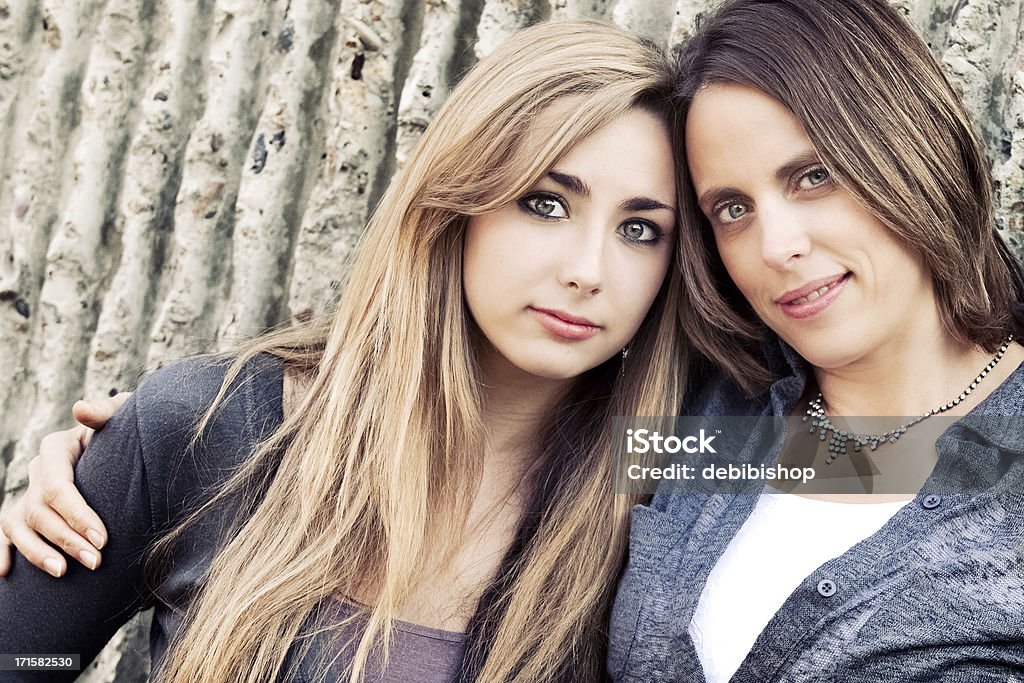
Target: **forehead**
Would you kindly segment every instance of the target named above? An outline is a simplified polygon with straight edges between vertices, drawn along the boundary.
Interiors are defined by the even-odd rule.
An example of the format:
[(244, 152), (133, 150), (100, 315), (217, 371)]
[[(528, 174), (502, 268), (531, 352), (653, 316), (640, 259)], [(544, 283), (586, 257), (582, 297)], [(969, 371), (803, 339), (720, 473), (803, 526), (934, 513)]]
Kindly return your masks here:
[(698, 192), (711, 184), (726, 182), (733, 184), (746, 177), (762, 179), (765, 174), (772, 174), (791, 158), (814, 151), (800, 120), (781, 103), (757, 89), (737, 84), (713, 84), (701, 89), (694, 98), (687, 116), (685, 135), (687, 162)]
[(667, 126), (660, 116), (641, 108), (631, 108), (568, 149), (553, 165), (553, 169), (579, 176), (596, 190), (600, 187), (625, 196), (646, 196), (658, 199), (666, 204), (674, 204), (676, 163)]

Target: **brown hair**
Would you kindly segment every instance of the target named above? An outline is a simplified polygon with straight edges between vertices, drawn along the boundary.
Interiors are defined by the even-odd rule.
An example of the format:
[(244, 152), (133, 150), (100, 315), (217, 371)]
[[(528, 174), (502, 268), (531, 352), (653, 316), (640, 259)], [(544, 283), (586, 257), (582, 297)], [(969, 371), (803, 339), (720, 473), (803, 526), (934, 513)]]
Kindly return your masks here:
[[(719, 82), (750, 86), (780, 101), (801, 121), (810, 140), (835, 179), (899, 238), (921, 254), (933, 278), (940, 315), (947, 332), (961, 342), (977, 344), (992, 353), (1016, 326), (1011, 310), (1024, 291), (1020, 267), (994, 229), (993, 188), (988, 164), (968, 114), (927, 47), (904, 18), (884, 0), (732, 0), (707, 17), (678, 55), (675, 99), (682, 119), (700, 88)], [(770, 377), (760, 361), (759, 342), (765, 329), (728, 277), (684, 166), (680, 167), (684, 289), (683, 323), (697, 348), (725, 369), (748, 392), (762, 390)]]
[[(374, 597), (354, 651), (350, 680), (361, 680), (369, 655), (385, 653), (395, 614), (415, 587), (425, 562), (445, 557), (462, 532), (482, 471), (481, 381), (476, 370), (476, 344), (462, 292), (462, 244), (468, 216), (492, 211), (521, 197), (555, 162), (584, 138), (632, 108), (643, 107), (670, 121), (670, 66), (658, 49), (621, 29), (597, 21), (538, 25), (517, 35), (474, 68), (454, 90), (383, 197), (361, 241), (351, 275), (333, 318), (258, 338), (237, 352), (220, 392), (196, 431), (202, 434), (249, 359), (266, 352), (308, 372), (308, 389), (277, 431), (248, 459), (223, 490), (163, 540), (154, 553), (154, 567), (171, 559), (183, 531), (230, 498), (255, 499), (218, 552), (159, 673), (160, 681), (271, 681), (280, 677), (289, 647), (306, 633), (304, 622), (322, 600), (372, 586)], [(668, 415), (678, 411), (685, 374), (685, 347), (677, 322), (682, 277), (674, 267), (631, 346), (630, 364), (615, 358), (583, 374), (532, 445), (541, 456), (522, 528), (471, 620), (465, 677), (490, 683), (599, 680), (604, 676), (605, 626), (627, 542), (629, 510), (636, 498), (612, 495), (611, 418), (617, 415)], [(569, 102), (558, 130), (540, 139), (527, 135), (537, 115), (555, 102)]]

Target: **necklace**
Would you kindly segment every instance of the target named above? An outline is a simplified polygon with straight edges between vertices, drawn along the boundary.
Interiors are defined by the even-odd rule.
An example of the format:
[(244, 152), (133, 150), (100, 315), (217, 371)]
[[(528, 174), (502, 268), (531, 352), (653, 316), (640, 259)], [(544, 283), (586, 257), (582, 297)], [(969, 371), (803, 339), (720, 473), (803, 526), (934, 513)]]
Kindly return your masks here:
[(801, 421), (810, 422), (809, 433), (819, 432), (820, 441), (828, 440), (829, 453), (826, 459), (826, 464), (832, 464), (840, 454), (848, 454), (847, 448), (850, 443), (854, 452), (860, 452), (865, 445), (872, 451), (887, 442), (893, 444), (911, 427), (933, 415), (947, 411), (960, 404), (975, 389), (1000, 361), (1014, 338), (1011, 334), (1000, 347), (997, 352), (975, 379), (954, 399), (938, 406), (882, 434), (859, 434), (848, 432), (836, 426), (825, 413), (823, 397), (820, 392), (809, 403), (806, 414)]

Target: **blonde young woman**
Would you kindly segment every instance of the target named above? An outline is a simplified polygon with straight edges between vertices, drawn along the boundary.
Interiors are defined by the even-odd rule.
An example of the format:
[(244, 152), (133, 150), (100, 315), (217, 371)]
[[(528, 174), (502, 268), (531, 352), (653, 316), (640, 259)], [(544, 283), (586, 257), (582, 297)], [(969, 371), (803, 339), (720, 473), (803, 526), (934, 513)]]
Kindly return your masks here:
[(0, 586), (0, 652), (77, 652), (87, 661), (136, 608), (155, 605), (153, 648), (155, 678), (166, 681), (372, 680), (587, 681), (603, 679), (608, 611), (625, 551), (631, 498), (611, 495), (610, 422), (613, 415), (671, 415), (679, 406), (686, 357), (677, 324), (680, 276), (674, 267), (676, 199), (666, 61), (654, 47), (614, 27), (590, 22), (542, 25), (526, 30), (475, 67), (456, 88), (389, 189), (364, 234), (346, 291), (333, 318), (261, 337), (227, 358), (184, 361), (151, 375), (91, 445), (76, 470), (77, 484), (107, 525), (103, 564), (92, 573), (74, 564), (59, 583), (17, 560)]

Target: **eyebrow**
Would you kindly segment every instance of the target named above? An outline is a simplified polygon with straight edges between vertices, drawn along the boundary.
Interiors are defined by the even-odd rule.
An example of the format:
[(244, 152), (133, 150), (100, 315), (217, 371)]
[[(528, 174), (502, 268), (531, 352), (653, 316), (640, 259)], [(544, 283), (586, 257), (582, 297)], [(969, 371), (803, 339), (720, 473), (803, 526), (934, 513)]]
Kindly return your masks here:
[(796, 172), (806, 167), (821, 162), (817, 153), (813, 151), (807, 151), (794, 158), (779, 168), (776, 172), (776, 179), (781, 182), (787, 180)]
[(619, 204), (619, 208), (627, 212), (659, 210), (666, 210), (674, 212), (676, 210), (674, 206), (667, 205), (657, 200), (647, 197), (633, 197), (624, 201)]
[(553, 180), (572, 193), (585, 198), (590, 198), (591, 194), (590, 188), (585, 181), (578, 177), (573, 175), (550, 170), (547, 175)]
[[(775, 171), (775, 179), (780, 182), (786, 181), (796, 172), (807, 166), (820, 162), (820, 156), (812, 150), (800, 154), (784, 164)], [(710, 189), (698, 197), (698, 204), (703, 207), (712, 207), (724, 197), (733, 196), (746, 196), (745, 192), (735, 187), (725, 187)]]
[(703, 193), (698, 199), (698, 205), (703, 208), (706, 212), (711, 210), (719, 201), (726, 197), (741, 196), (747, 196), (744, 192), (735, 187), (725, 187), (721, 188), (714, 188)]
[[(591, 198), (591, 190), (588, 184), (577, 176), (552, 170), (546, 175), (570, 192), (587, 199)], [(653, 198), (641, 196), (636, 196), (625, 200), (618, 205), (621, 210), (630, 212), (635, 211), (667, 210), (672, 212), (676, 210), (674, 206), (668, 205)]]

